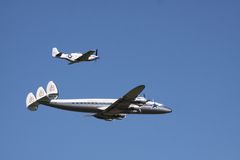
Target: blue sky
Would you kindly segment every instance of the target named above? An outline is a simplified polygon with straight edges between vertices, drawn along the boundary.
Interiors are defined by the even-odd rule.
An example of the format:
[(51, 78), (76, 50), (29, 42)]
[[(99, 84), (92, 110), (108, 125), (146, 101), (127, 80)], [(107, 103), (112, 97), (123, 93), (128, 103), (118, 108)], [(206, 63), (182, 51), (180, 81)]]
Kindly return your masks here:
[[(92, 0), (76, 1), (12, 1), (1, 0), (0, 5), (0, 43), (1, 61), (0, 66), (1, 76), (0, 80), (1, 88), (0, 135), (0, 159), (8, 160), (13, 159), (33, 159), (37, 160), (48, 159), (134, 159), (142, 160), (149, 159), (193, 159), (197, 160), (208, 159), (226, 160), (227, 159), (236, 160), (240, 158), (239, 150), (240, 146), (240, 130), (239, 126), (240, 118), (239, 96), (240, 84), (240, 53), (240, 19), (240, 2), (236, 0), (185, 0), (181, 1), (173, 0), (103, 1)], [(69, 112), (40, 106), (37, 112), (29, 112), (25, 106), (25, 99), (28, 92), (35, 92), (40, 85), (45, 86), (49, 80), (55, 81), (59, 89), (61, 98), (118, 98), (137, 85), (142, 84), (146, 85), (144, 92), (147, 97), (170, 106), (173, 110), (172, 114), (160, 115), (130, 115), (122, 121), (107, 122), (86, 117), (84, 113)], [(101, 59), (96, 62), (79, 64), (70, 66), (64, 61), (53, 59), (51, 55), (51, 47), (58, 47), (61, 51), (72, 52), (98, 48)]]

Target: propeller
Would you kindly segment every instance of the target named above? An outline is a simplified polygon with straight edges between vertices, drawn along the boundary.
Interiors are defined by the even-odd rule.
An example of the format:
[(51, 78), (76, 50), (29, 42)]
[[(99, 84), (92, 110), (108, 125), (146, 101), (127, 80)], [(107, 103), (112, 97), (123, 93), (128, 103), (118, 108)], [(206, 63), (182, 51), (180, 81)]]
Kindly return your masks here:
[(156, 106), (154, 99), (152, 100), (153, 104), (153, 108), (157, 108), (157, 104)]
[(94, 55), (98, 56), (98, 49), (97, 48), (95, 52), (97, 53)]
[(141, 108), (140, 109), (139, 107), (138, 112), (141, 112)]
[(145, 92), (144, 94), (143, 92), (143, 97), (146, 98)]
[[(98, 49), (95, 50), (95, 55), (98, 56)], [(95, 59), (95, 63), (97, 60), (98, 59)]]
[(151, 100), (146, 98), (146, 95), (147, 94), (143, 93), (143, 97), (147, 100), (145, 101), (148, 102)]

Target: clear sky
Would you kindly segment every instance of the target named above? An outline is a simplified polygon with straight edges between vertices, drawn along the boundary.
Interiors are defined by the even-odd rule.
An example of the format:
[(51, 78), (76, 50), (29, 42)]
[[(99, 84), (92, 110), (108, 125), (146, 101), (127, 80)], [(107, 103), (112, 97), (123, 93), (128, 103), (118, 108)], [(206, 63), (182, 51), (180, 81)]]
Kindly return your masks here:
[[(125, 0), (118, 1), (108, 0), (101, 1), (95, 0), (28, 1), (0, 0), (0, 51), (1, 55), (0, 72), (1, 97), (0, 122), (0, 159), (4, 160), (21, 159), (47, 160), (52, 159), (62, 160), (67, 159), (75, 160), (86, 159), (107, 159), (111, 160), (134, 159), (142, 160), (151, 159), (174, 160), (179, 159), (186, 160), (201, 160), (205, 159), (218, 160), (240, 160), (240, 91), (240, 18), (240, 1), (232, 0)], [(43, 106), (40, 106), (37, 112), (31, 112), (26, 109), (25, 104), (26, 95), (31, 91), (35, 93), (40, 84), (45, 87), (50, 80), (55, 81), (59, 89), (61, 98), (118, 98), (137, 85), (146, 84), (144, 92), (149, 98), (167, 105), (173, 109), (172, 113), (164, 115), (130, 115), (122, 121), (107, 122), (84, 116), (87, 114), (59, 110)], [(65, 61), (51, 58), (51, 47), (57, 47), (64, 52), (85, 51), (98, 48), (101, 59), (95, 62), (68, 65)]]

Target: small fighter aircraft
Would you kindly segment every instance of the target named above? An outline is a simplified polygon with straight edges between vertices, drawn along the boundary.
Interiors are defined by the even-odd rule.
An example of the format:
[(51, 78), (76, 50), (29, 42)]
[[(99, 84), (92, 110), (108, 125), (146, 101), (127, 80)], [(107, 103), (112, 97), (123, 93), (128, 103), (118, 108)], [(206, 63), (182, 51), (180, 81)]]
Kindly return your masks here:
[(71, 53), (67, 54), (62, 52), (59, 52), (57, 48), (52, 48), (52, 56), (58, 58), (62, 59), (66, 59), (68, 62), (69, 60), (69, 64), (80, 63), (78, 62), (89, 61), (93, 61), (99, 59), (98, 52), (97, 48), (96, 50), (90, 50), (85, 53)]
[(50, 81), (47, 86), (45, 91), (43, 87), (39, 87), (36, 93), (36, 98), (32, 92), (27, 95), (26, 102), (26, 107), (31, 111), (35, 111), (38, 109), (38, 105), (42, 104), (48, 106), (55, 108), (72, 111), (81, 112), (85, 112), (92, 113), (90, 116), (108, 121), (111, 121), (115, 119), (120, 120), (126, 117), (127, 114), (160, 114), (169, 113), (173, 111), (166, 106), (162, 104), (149, 100), (144, 97), (137, 97), (142, 92), (145, 87), (143, 84), (134, 88), (122, 97), (118, 99), (58, 99), (58, 90), (54, 82)]

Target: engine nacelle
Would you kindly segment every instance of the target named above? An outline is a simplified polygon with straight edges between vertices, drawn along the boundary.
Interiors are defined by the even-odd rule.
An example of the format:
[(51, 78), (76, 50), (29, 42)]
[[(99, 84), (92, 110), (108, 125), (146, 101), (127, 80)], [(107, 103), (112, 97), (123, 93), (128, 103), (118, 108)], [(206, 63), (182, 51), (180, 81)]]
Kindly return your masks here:
[(126, 118), (126, 114), (117, 114), (119, 115), (115, 115), (115, 119), (119, 120), (123, 120), (121, 119)]
[(130, 109), (134, 112), (141, 112), (141, 107), (135, 104), (131, 104), (129, 107), (129, 109)]
[(145, 104), (149, 101), (144, 97), (137, 97), (136, 99), (135, 97), (134, 103), (139, 104), (137, 103), (141, 104)]

